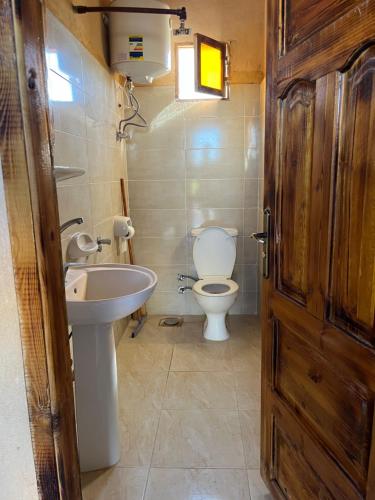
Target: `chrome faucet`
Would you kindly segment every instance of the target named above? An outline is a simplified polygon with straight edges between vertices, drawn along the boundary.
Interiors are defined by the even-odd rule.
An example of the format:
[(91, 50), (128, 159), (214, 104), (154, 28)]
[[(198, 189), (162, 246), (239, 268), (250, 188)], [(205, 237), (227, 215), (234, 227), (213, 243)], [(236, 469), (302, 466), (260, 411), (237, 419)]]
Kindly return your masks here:
[(177, 273), (177, 280), (180, 281), (184, 281), (185, 279), (189, 279), (194, 281), (198, 281), (198, 278), (190, 275), (187, 275), (179, 273), (178, 275)]
[(67, 229), (71, 226), (75, 224), (81, 224), (85, 221), (84, 220), (82, 217), (78, 217), (67, 221), (60, 226), (60, 233), (64, 232)]
[(78, 268), (83, 267), (87, 267), (87, 264), (75, 262), (65, 262), (63, 265), (63, 269), (64, 283), (66, 280), (66, 276), (69, 269), (69, 268), (73, 267)]

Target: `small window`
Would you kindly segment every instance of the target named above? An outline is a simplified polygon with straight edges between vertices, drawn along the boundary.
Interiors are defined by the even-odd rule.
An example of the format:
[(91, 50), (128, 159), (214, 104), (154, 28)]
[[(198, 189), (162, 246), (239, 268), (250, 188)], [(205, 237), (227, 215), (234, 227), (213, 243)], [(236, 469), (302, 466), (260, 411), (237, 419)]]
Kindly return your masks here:
[(201, 44), (203, 40), (208, 38), (201, 35), (196, 35), (196, 44), (185, 44), (177, 45), (176, 50), (176, 95), (178, 100), (207, 100), (227, 98), (227, 85), (225, 81), (225, 52), (226, 48), (225, 44), (221, 44), (220, 49), (225, 51), (219, 53), (214, 47), (214, 52), (211, 52), (211, 47), (205, 43)]

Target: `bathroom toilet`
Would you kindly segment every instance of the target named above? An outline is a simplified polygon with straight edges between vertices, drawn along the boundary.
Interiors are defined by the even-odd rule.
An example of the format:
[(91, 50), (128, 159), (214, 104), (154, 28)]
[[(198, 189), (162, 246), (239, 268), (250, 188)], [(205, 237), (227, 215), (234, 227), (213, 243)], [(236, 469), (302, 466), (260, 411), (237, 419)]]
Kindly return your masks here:
[(204, 332), (204, 337), (209, 340), (221, 341), (229, 338), (229, 333), (226, 327), (226, 315), (238, 296), (239, 287), (237, 283), (231, 279), (236, 257), (236, 238), (239, 232), (233, 228), (207, 227), (192, 230), (192, 234), (195, 238), (193, 249), (193, 259), (199, 279), (193, 286), (192, 290), (195, 298), (207, 316)]

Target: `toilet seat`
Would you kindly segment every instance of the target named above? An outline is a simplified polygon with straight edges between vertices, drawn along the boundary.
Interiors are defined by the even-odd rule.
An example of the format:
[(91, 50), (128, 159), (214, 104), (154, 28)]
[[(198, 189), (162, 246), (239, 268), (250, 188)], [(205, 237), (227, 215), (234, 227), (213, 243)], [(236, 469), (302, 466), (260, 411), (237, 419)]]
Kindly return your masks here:
[[(239, 288), (238, 284), (234, 281), (230, 279), (223, 277), (217, 277), (211, 276), (211, 277), (198, 280), (193, 286), (193, 291), (202, 296), (211, 297), (222, 297), (231, 295), (238, 292)], [(226, 287), (225, 291), (220, 291), (220, 287)], [(210, 292), (210, 287), (212, 288)]]

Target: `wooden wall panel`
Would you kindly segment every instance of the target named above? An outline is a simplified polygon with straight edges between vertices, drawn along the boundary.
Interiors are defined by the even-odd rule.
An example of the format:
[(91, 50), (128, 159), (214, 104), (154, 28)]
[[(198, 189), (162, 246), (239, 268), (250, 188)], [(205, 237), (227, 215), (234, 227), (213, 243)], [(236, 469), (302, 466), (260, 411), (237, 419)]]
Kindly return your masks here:
[(307, 81), (300, 81), (293, 85), (280, 100), (279, 121), (279, 153), (277, 197), (278, 201), (277, 244), (277, 285), (279, 290), (302, 304), (306, 304), (309, 290), (308, 279), (310, 212), (313, 140), (314, 124), (315, 84)]
[(339, 148), (336, 193), (334, 246), (332, 262), (331, 285), (331, 302), (330, 319), (337, 326), (368, 343), (375, 345), (374, 318), (375, 310), (375, 45), (372, 45), (357, 58), (354, 63), (342, 76), (342, 90), (341, 117), (339, 129)]

